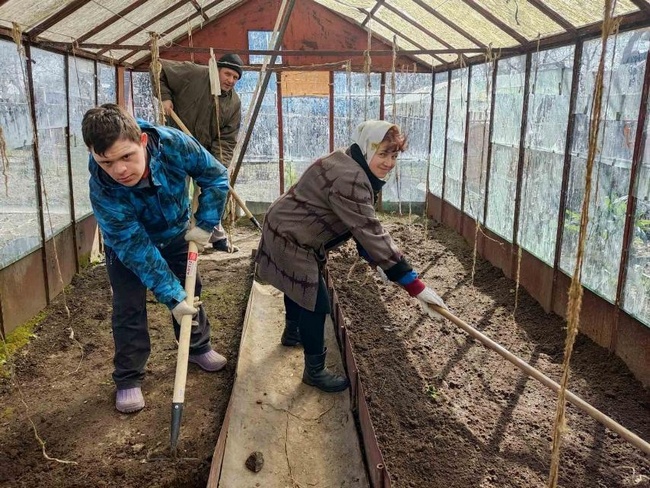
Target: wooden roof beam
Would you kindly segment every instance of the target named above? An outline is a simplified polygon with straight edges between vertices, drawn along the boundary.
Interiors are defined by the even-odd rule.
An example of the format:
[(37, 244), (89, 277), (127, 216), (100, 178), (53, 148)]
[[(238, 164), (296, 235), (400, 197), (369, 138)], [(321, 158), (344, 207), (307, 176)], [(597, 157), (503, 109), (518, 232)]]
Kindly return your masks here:
[[(187, 4), (186, 0), (181, 0), (166, 9), (150, 19), (143, 24), (132, 30), (114, 42), (118, 45), (124, 41), (146, 29), (149, 26), (160, 20), (179, 8)], [(109, 49), (105, 49), (98, 51), (97, 55), (101, 55)], [(116, 49), (120, 49), (117, 46)]]
[(632, 3), (639, 8), (639, 10), (643, 12), (650, 13), (650, 5), (647, 1), (643, 0), (631, 0)]
[(47, 30), (91, 1), (89, 0), (75, 0), (65, 7), (26, 32), (30, 39), (35, 39), (40, 34)]
[(561, 26), (565, 31), (575, 34), (577, 33), (576, 27), (567, 20), (564, 17), (540, 0), (528, 0), (528, 2), (557, 24)]
[(427, 35), (438, 42), (442, 45), (447, 48), (453, 49), (454, 47), (445, 41), (441, 38), (434, 34), (425, 27), (415, 20), (407, 17), (401, 12), (390, 4), (384, 4), (384, 8), (388, 9), (399, 16), (404, 20), (415, 27), (422, 31)]
[(438, 12), (432, 7), (426, 3), (422, 0), (413, 0), (415, 4), (421, 7), (446, 25), (454, 30), (467, 39), (471, 42), (480, 47), (486, 49), (487, 45), (478, 39), (473, 36), (463, 29)]
[(520, 44), (525, 44), (529, 41), (522, 35), (514, 29), (498, 18), (488, 10), (473, 0), (462, 0), (469, 6), (498, 28), (513, 38)]
[[(177, 29), (199, 15), (198, 11), (197, 13), (193, 14), (187, 18), (182, 20), (173, 26), (167, 29), (162, 35), (175, 31)], [(210, 10), (212, 8), (216, 6), (224, 0), (215, 0), (209, 4), (204, 7), (204, 11)], [(117, 61), (121, 63), (133, 56), (139, 51), (133, 49), (132, 51)], [(149, 47), (149, 41), (140, 46), (143, 48)], [(216, 20), (216, 18), (220, 17), (223, 12), (221, 12), (212, 20)], [(184, 35), (179, 36), (180, 39), (184, 38), (187, 34), (182, 34)], [(174, 43), (176, 43), (178, 39), (174, 39)]]
[(198, 13), (202, 16), (205, 21), (209, 21), (209, 17), (208, 16), (205, 12), (206, 9), (204, 9), (198, 4), (197, 0), (189, 0), (192, 5), (194, 6)]
[(385, 0), (377, 0), (375, 4), (369, 12), (367, 12), (363, 9), (357, 7), (358, 10), (366, 13), (366, 17), (362, 23), (361, 24), (362, 27), (365, 27), (370, 19), (371, 19), (380, 7), (380, 6), (384, 4)]
[(76, 41), (81, 44), (82, 43), (121, 19), (131, 12), (139, 7), (149, 0), (137, 0), (130, 5), (119, 12), (94, 28), (81, 36)]
[[(389, 30), (399, 37), (400, 37), (419, 48), (420, 49), (425, 50), (426, 48), (421, 45), (404, 34), (399, 32), (393, 27), (389, 25), (385, 22), (378, 18), (373, 18), (373, 21), (376, 22)], [(429, 64), (418, 58), (413, 55), (407, 54), (406, 56), (413, 60), (415, 62), (419, 64)], [(372, 35), (380, 38), (386, 43), (392, 45), (392, 41), (384, 38), (384, 37), (379, 35), (375, 32), (372, 32)], [(430, 55), (443, 64), (447, 64), (448, 63), (434, 54)], [(395, 54), (400, 55), (400, 51), (398, 49)]]

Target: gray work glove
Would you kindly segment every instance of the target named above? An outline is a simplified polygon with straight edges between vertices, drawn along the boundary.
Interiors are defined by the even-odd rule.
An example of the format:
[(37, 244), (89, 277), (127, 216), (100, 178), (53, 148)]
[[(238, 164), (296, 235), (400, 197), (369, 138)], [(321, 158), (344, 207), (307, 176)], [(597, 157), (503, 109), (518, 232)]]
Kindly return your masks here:
[(193, 306), (191, 306), (184, 300), (182, 301), (171, 310), (173, 317), (180, 325), (182, 320), (183, 316), (188, 315), (194, 316), (198, 313), (198, 309), (202, 303), (199, 299), (199, 297), (194, 297)]
[(422, 309), (432, 318), (444, 318), (443, 316), (433, 310), (433, 308), (429, 306), (429, 304), (438, 306), (446, 310), (450, 310), (448, 308), (442, 299), (434, 290), (427, 286), (426, 286), (424, 290), (417, 295), (416, 296), (419, 302)]
[(189, 242), (192, 241), (197, 245), (198, 252), (202, 252), (208, 241), (211, 235), (211, 233), (197, 226), (195, 226), (187, 231), (184, 237), (185, 240)]

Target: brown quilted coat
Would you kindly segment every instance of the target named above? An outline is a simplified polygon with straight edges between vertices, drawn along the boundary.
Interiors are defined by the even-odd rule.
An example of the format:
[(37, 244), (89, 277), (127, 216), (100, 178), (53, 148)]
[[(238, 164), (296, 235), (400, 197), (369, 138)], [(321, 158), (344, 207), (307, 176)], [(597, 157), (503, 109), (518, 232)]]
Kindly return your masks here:
[(373, 190), (369, 177), (361, 166), (344, 151), (336, 151), (312, 164), (294, 186), (272, 204), (265, 217), (262, 236), (256, 257), (258, 277), (282, 291), (302, 307), (314, 311), (319, 277), (319, 267), (325, 264), (326, 251), (351, 237), (355, 238), (381, 268), (389, 269), (400, 261), (403, 256), (377, 218), (375, 213)]

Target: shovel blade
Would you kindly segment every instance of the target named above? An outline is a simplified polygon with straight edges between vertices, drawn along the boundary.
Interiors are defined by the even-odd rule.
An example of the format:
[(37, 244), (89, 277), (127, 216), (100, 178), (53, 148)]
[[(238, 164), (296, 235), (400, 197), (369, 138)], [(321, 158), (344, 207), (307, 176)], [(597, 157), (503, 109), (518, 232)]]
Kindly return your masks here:
[(184, 403), (172, 403), (171, 435), (171, 449), (172, 453), (176, 452), (180, 431), (183, 409)]

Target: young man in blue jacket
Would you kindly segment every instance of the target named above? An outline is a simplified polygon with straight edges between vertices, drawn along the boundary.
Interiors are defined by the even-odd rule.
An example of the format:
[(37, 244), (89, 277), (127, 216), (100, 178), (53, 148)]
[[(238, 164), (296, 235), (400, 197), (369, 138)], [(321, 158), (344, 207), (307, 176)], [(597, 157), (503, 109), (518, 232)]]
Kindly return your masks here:
[[(130, 413), (142, 409), (145, 404), (141, 389), (145, 366), (150, 352), (146, 307), (146, 291), (150, 288), (157, 300), (171, 309), (175, 333), (178, 338), (182, 316), (187, 315), (195, 317), (192, 328), (189, 360), (207, 371), (216, 371), (225, 367), (226, 359), (211, 348), (210, 325), (200, 301), (201, 281), (197, 272), (194, 306), (186, 304), (184, 286), (189, 241), (195, 241), (200, 249), (207, 241), (223, 210), (228, 190), (227, 169), (194, 139), (173, 128), (152, 125), (144, 121), (137, 121), (116, 104), (106, 104), (89, 110), (84, 116), (82, 126), (83, 140), (89, 149), (90, 197), (93, 211), (104, 238), (107, 269), (113, 293), (112, 327), (115, 346), (113, 378), (117, 386), (116, 407), (119, 412)], [(186, 183), (189, 175), (201, 189), (195, 216), (196, 225), (190, 230), (190, 205)]]

